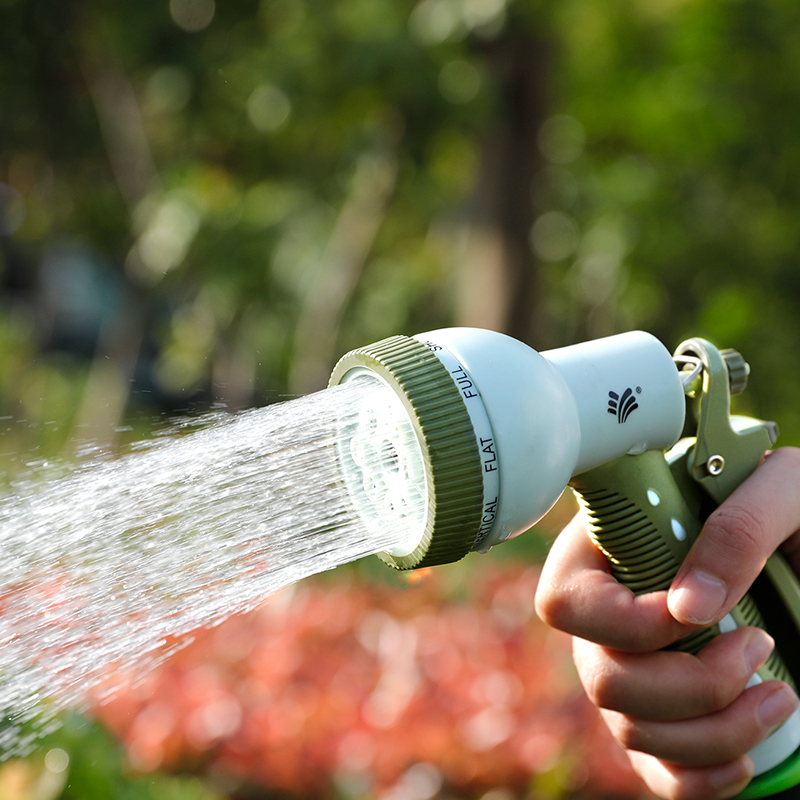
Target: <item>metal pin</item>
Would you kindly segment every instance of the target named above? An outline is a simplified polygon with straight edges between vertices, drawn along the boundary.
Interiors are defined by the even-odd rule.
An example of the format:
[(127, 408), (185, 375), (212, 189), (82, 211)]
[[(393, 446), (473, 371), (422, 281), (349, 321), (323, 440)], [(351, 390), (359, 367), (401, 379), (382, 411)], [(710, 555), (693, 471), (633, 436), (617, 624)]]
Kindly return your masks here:
[(725, 467), (725, 460), (723, 456), (719, 455), (711, 455), (706, 462), (706, 469), (711, 476), (717, 476), (721, 474)]

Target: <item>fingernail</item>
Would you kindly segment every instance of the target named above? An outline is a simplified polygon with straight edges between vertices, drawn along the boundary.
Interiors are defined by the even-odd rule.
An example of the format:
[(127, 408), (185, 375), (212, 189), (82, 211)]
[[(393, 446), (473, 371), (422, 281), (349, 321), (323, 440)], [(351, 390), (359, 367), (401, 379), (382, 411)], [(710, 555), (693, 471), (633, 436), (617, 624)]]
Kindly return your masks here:
[(716, 577), (700, 570), (695, 569), (687, 573), (680, 582), (671, 591), (669, 597), (669, 608), (675, 618), (686, 623), (700, 625), (707, 625), (715, 622), (719, 618), (728, 595), (728, 589), (725, 583)]
[(798, 704), (798, 697), (787, 685), (782, 684), (767, 696), (761, 703), (758, 709), (759, 720), (765, 729), (774, 729), (794, 711)]
[(775, 643), (773, 638), (763, 630), (757, 629), (752, 639), (748, 644), (745, 651), (745, 659), (751, 673), (756, 672), (766, 661), (772, 652), (774, 648)]

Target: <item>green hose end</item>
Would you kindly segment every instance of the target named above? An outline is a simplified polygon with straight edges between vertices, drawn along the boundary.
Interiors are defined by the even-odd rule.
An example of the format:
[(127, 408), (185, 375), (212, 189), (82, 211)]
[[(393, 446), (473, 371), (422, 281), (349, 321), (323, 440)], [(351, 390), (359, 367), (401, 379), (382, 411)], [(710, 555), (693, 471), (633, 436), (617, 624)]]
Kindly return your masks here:
[(341, 358), (333, 371), (328, 385), (333, 386), (366, 374), (379, 379), (392, 388), (400, 400), (410, 421), (422, 455), (426, 511), (418, 545), (409, 553), (378, 553), (379, 557), (392, 567), (403, 570), (453, 562), (462, 558), (474, 548), (483, 510), (483, 485), (480, 455), (470, 417), (459, 389), (447, 369), (428, 346), (415, 339), (401, 336), (394, 336), (363, 348), (351, 351)]
[(772, 769), (758, 776), (740, 793), (736, 796), (736, 800), (755, 800), (759, 798), (765, 798), (789, 789), (800, 783), (800, 748), (794, 754)]

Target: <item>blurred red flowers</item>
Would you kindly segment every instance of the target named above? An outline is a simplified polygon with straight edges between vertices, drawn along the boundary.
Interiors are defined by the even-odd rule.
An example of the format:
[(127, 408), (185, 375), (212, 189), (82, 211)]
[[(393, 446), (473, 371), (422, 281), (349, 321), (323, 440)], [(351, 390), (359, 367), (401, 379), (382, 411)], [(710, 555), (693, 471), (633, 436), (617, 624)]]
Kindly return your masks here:
[(94, 711), (124, 743), (132, 766), (142, 772), (156, 768), (183, 769), (226, 775), (240, 782), (283, 790), (297, 796), (378, 796), (391, 800), (425, 800), (446, 789), (450, 796), (478, 797), (490, 792), (500, 798), (519, 796), (640, 798), (646, 793), (582, 692), (573, 671), (567, 638), (543, 626), (534, 615), (533, 601), (538, 573), (534, 568), (495, 565), (470, 573), (467, 597), (454, 599), (437, 569), (404, 590), (321, 579), (305, 582), (272, 598), (259, 610), (196, 633), (193, 642)]

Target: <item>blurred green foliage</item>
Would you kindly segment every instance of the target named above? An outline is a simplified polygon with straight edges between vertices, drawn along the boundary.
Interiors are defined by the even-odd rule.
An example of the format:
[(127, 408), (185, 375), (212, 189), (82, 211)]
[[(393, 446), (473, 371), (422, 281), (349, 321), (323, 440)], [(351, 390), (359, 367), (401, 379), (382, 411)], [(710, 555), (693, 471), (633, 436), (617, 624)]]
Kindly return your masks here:
[(121, 748), (111, 735), (99, 725), (88, 720), (76, 713), (63, 714), (60, 728), (43, 739), (35, 755), (25, 760), (15, 759), (0, 763), (0, 796), (7, 800), (222, 800), (223, 796), (212, 788), (209, 782), (193, 777), (172, 776), (155, 773), (144, 775), (133, 775), (125, 763)]
[(73, 454), (90, 442), (113, 448), (147, 434), (157, 413), (175, 414), (217, 403), (236, 409), (320, 388), (337, 354), (383, 336), (452, 324), (485, 325), (506, 331), (541, 349), (635, 327), (651, 330), (670, 347), (695, 334), (741, 350), (754, 370), (740, 409), (780, 421), (783, 443), (800, 443), (800, 378), (796, 354), (800, 337), (798, 247), (800, 204), (800, 15), (788, 0), (284, 0), (0, 1), (0, 459), (10, 473), (20, 462)]
[[(4, 314), (0, 330), (0, 411), (9, 418), (7, 450), (56, 450), (77, 438), (97, 439), (97, 426), (123, 427), (155, 407), (173, 412), (214, 402), (241, 407), (319, 388), (339, 352), (390, 334), (449, 324), (478, 324), (500, 328), (541, 349), (637, 326), (652, 330), (671, 347), (686, 335), (702, 335), (742, 350), (755, 368), (750, 406), (782, 422), (787, 442), (800, 434), (794, 344), (798, 338), (796, 258), (800, 157), (797, 142), (797, 18), (790, 4), (742, 0), (721, 6), (704, 0), (565, 0), (259, 0), (167, 0), (149, 4), (4, 0), (0, 48), (0, 164)], [(114, 408), (98, 414), (108, 394)]]
[(741, 350), (754, 368), (747, 409), (780, 420), (786, 443), (798, 442), (796, 343), (798, 336), (798, 166), (797, 16), (787, 4), (682, 2), (589, 3), (577, 0), (560, 4), (555, 13), (563, 47), (557, 94), (563, 101), (561, 108), (584, 128), (585, 152), (571, 164), (569, 177), (557, 166), (545, 192), (550, 206), (573, 215), (581, 232), (571, 264), (548, 269), (554, 319), (572, 318), (574, 327), (588, 335), (631, 326), (644, 326), (670, 344), (695, 334)]

